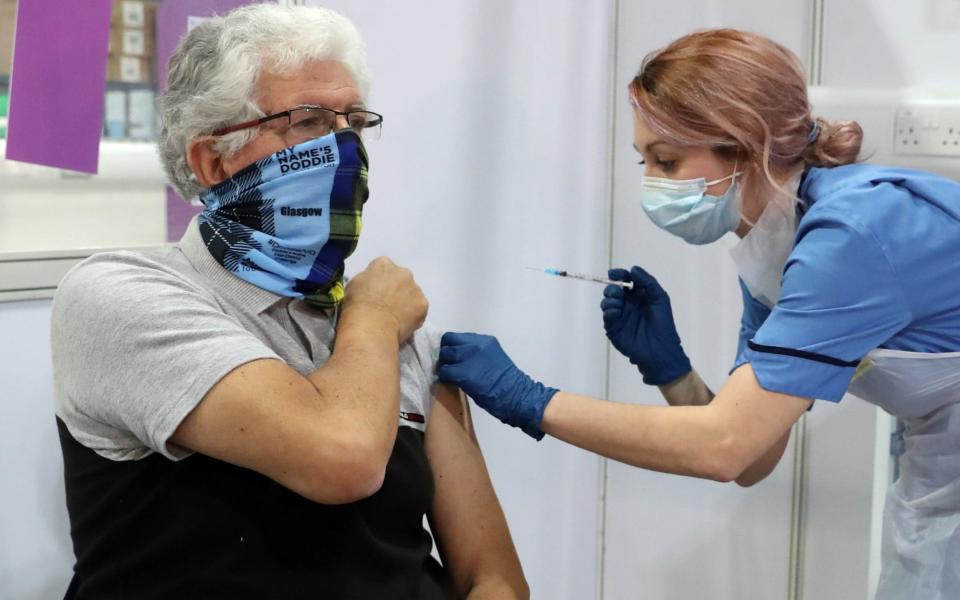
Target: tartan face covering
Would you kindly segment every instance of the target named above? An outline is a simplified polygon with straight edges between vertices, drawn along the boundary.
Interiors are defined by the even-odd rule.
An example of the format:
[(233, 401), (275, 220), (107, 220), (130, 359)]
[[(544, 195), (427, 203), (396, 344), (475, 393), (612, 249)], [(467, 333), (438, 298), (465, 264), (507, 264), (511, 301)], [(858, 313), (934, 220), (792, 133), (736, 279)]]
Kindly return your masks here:
[(368, 196), (367, 180), (368, 160), (359, 136), (353, 130), (341, 130), (278, 152), (246, 167), (230, 178), (203, 192), (200, 197), (205, 207), (199, 218), (200, 233), (210, 253), (224, 268), (245, 281), (279, 295), (299, 298), (316, 307), (329, 308), (341, 303), (344, 296), (343, 276), (345, 259), (355, 250), (361, 227), (362, 208)]

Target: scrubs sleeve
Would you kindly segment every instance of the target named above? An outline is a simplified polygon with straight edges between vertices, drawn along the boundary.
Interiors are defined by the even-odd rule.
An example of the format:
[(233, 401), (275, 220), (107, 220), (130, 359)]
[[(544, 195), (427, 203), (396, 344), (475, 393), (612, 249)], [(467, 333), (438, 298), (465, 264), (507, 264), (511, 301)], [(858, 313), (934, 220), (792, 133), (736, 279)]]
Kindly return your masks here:
[(743, 309), (740, 325), (736, 356), (736, 360), (731, 372), (746, 362), (745, 352), (748, 343), (755, 335), (770, 314), (770, 309), (752, 297), (742, 279), (738, 279), (742, 295)]
[(745, 361), (751, 363), (759, 383), (764, 389), (809, 398), (839, 401), (845, 393), (861, 359), (910, 323), (911, 317), (898, 277), (881, 243), (873, 233), (848, 215), (827, 210), (811, 211), (801, 225), (795, 247), (786, 264), (780, 300), (744, 351)]

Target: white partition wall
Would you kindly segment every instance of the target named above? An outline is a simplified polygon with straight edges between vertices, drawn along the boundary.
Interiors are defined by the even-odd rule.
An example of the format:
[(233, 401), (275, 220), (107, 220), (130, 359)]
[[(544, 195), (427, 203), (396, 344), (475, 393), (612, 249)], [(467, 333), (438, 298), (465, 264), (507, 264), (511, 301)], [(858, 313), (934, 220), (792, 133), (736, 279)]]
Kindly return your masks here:
[(57, 437), (52, 396), (52, 377), (49, 352), (49, 300), (0, 303), (0, 479), (0, 598), (22, 600), (47, 600), (63, 597), (71, 572), (73, 557), (63, 491), (62, 459)]
[(956, 59), (960, 43), (960, 2), (949, 0), (824, 0), (824, 35), (823, 84), (847, 87), (893, 88), (918, 86), (929, 88), (960, 87), (960, 72), (956, 67)]
[[(599, 308), (601, 286), (551, 279), (523, 267), (532, 266), (603, 272), (608, 264), (608, 101), (612, 15), (609, 2), (478, 0), (371, 2), (308, 1), (341, 11), (354, 21), (367, 41), (374, 82), (369, 106), (385, 115), (382, 139), (371, 144), (371, 192), (358, 251), (347, 266), (354, 271), (382, 253), (412, 268), (431, 302), (430, 320), (446, 328), (494, 333), (523, 370), (551, 385), (599, 396), (603, 394), (606, 353)], [(581, 600), (595, 595), (599, 492), (598, 458), (550, 439), (538, 444), (475, 408), (478, 434), (535, 598)]]
[[(823, 0), (822, 73), (821, 88), (812, 94), (815, 112), (831, 119), (855, 119), (865, 128), (864, 154), (872, 162), (930, 170), (954, 178), (960, 177), (960, 158), (896, 155), (893, 148), (895, 115), (898, 105), (934, 98), (955, 100), (960, 86), (960, 74), (955, 65), (960, 42), (960, 3), (955, 0), (919, 0), (911, 3), (892, 0)], [(804, 549), (799, 578), (804, 598), (872, 600), (880, 568), (880, 535), (884, 489), (890, 476), (889, 440), (892, 417), (849, 395), (836, 407), (825, 406), (814, 412), (809, 424)]]
[[(879, 571), (879, 530), (884, 488), (888, 482), (890, 417), (849, 395), (838, 405), (818, 402), (806, 420), (801, 472), (793, 474), (795, 449), (793, 440), (780, 466), (769, 479), (750, 490), (646, 473), (611, 463), (608, 469), (604, 598), (778, 598), (844, 600), (871, 598)], [(814, 94), (814, 113), (832, 119), (855, 119), (865, 127), (865, 155), (875, 162), (925, 168), (956, 177), (957, 166), (944, 158), (903, 157), (892, 154), (893, 122), (899, 87), (932, 89), (934, 97), (960, 88), (960, 76), (953, 63), (960, 40), (960, 4), (954, 0), (928, 0), (906, 3), (889, 0), (812, 0), (805, 2), (676, 2), (667, 7), (623, 2), (620, 9), (617, 86), (623, 87), (634, 73), (644, 52), (699, 27), (733, 26), (756, 30), (781, 42), (805, 59), (816, 54), (823, 84), (832, 88)], [(638, 182), (639, 169), (632, 164), (628, 128), (617, 127), (613, 215), (614, 263), (664, 266), (656, 273), (671, 293), (682, 339), (695, 364), (712, 386), (722, 381), (733, 354), (733, 337), (740, 307), (732, 266), (722, 251), (688, 247), (653, 229), (629, 194)], [(615, 357), (611, 361), (611, 398), (660, 403), (657, 393), (644, 389), (627, 362)], [(624, 95), (618, 107), (617, 119), (630, 119)], [(854, 88), (880, 88), (879, 97)], [(728, 340), (717, 353), (716, 340)]]
[[(792, 462), (793, 442), (773, 475), (753, 488), (653, 473), (610, 462), (607, 469), (604, 571), (604, 599), (615, 600), (641, 598), (680, 600), (709, 597), (720, 600), (764, 600), (788, 597), (791, 537)], [(742, 307), (735, 269), (726, 251), (735, 240), (704, 247), (692, 247), (654, 227), (642, 210), (636, 196), (642, 170), (632, 146), (632, 118), (627, 99), (627, 86), (647, 53), (694, 29), (729, 25), (754, 30), (773, 37), (803, 57), (807, 54), (810, 14), (807, 2), (718, 1), (681, 0), (669, 3), (620, 2), (616, 96), (615, 163), (613, 209), (613, 263), (618, 266), (641, 265), (657, 277), (670, 294), (680, 335), (693, 364), (713, 389), (719, 388), (733, 362)], [(610, 366), (610, 396), (613, 400), (657, 404), (664, 402), (655, 389), (644, 386), (634, 367), (614, 353)]]

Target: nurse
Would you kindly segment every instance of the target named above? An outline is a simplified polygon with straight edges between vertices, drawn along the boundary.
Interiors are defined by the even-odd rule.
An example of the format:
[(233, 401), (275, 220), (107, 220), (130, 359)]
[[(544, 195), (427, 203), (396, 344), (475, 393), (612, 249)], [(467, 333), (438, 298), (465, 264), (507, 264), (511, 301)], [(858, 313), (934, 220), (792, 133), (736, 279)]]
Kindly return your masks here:
[(462, 387), (483, 409), (539, 440), (546, 434), (605, 456), (646, 469), (750, 485), (769, 475), (781, 457), (792, 425), (817, 399), (838, 402), (847, 391), (896, 415), (906, 423), (906, 452), (900, 458), (901, 475), (889, 492), (885, 510), (884, 559), (878, 598), (960, 599), (960, 184), (929, 173), (856, 163), (863, 131), (855, 122), (831, 122), (811, 117), (803, 69), (795, 54), (767, 38), (725, 28), (691, 34), (648, 56), (629, 87), (634, 117), (634, 144), (646, 169), (637, 197), (656, 226), (693, 244), (708, 244), (733, 231), (741, 240), (731, 253), (739, 271), (744, 304), (736, 363), (726, 383), (714, 394), (691, 366), (675, 327), (669, 296), (650, 273), (641, 267), (610, 270), (610, 278), (634, 283), (632, 291), (609, 285), (601, 304), (606, 337), (637, 367), (645, 383), (658, 386), (669, 406), (636, 405), (600, 400), (544, 386), (518, 369), (493, 337), (471, 333), (446, 333), (440, 357), (439, 378)]

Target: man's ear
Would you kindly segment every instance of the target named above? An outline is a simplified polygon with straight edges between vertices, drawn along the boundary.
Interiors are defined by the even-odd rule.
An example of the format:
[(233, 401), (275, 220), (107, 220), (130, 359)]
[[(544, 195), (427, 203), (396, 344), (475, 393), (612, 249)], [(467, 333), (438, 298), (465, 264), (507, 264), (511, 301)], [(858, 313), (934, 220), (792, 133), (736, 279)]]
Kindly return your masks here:
[(212, 187), (228, 178), (221, 155), (214, 147), (216, 140), (210, 137), (199, 137), (192, 140), (189, 144), (187, 154), (187, 161), (201, 186), (207, 188)]

